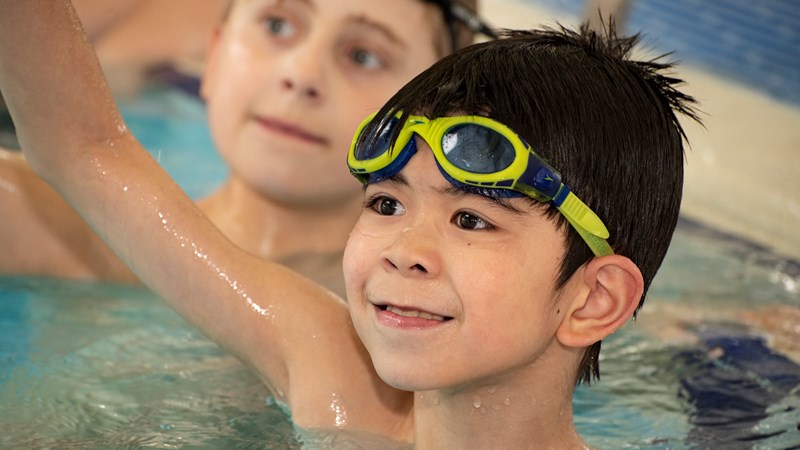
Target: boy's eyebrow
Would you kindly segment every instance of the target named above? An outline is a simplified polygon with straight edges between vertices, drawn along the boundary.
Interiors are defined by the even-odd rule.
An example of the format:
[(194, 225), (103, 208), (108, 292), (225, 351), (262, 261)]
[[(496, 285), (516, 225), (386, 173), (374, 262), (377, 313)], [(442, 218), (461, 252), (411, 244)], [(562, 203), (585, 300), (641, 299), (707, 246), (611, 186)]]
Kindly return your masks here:
[(406, 43), (397, 36), (393, 31), (383, 24), (375, 21), (366, 16), (362, 15), (352, 16), (351, 20), (357, 23), (362, 24), (374, 29), (385, 36), (389, 40), (394, 43), (405, 47)]
[[(376, 30), (385, 36), (390, 41), (399, 45), (407, 46), (405, 42), (401, 39), (390, 29), (385, 25), (371, 19), (362, 14), (360, 15), (355, 15), (349, 18), (350, 21), (365, 25)], [(293, 0), (303, 3), (316, 10), (316, 1), (329, 1), (327, 0)], [(279, 0), (283, 2), (287, 0)]]
[(406, 178), (400, 173), (398, 173), (394, 175), (381, 181), (382, 182), (399, 185), (406, 187), (410, 186)]
[[(525, 211), (514, 206), (504, 198), (491, 197), (474, 193), (452, 185), (449, 185), (438, 190), (439, 194), (446, 196), (457, 198), (472, 197), (502, 208), (514, 214), (524, 214)], [(409, 184), (406, 178), (400, 172), (382, 181), (407, 187)]]
[(438, 191), (443, 195), (459, 198), (469, 197), (476, 198), (482, 201), (490, 203), (515, 214), (523, 214), (524, 211), (512, 205), (506, 198), (494, 197), (483, 195), (450, 185)]
[[(383, 24), (373, 20), (363, 14), (361, 15), (355, 15), (349, 18), (349, 20), (356, 23), (363, 24), (378, 31), (379, 32), (392, 42), (402, 46), (407, 47), (407, 44), (401, 39), (393, 31)], [(316, 10), (316, 1), (328, 1), (326, 0), (291, 0), (298, 2), (303, 3), (312, 9)], [(276, 0), (279, 2), (287, 1), (289, 0)]]

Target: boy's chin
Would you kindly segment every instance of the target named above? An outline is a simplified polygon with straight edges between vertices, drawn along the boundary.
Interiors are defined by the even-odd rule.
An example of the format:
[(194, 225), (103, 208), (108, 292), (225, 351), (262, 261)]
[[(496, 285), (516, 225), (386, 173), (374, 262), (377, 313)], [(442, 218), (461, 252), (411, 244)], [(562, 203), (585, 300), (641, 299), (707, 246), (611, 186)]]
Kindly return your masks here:
[(373, 357), (373, 363), (378, 375), (385, 383), (394, 388), (405, 391), (423, 391), (431, 389), (429, 380), (417, 369), (399, 364), (397, 360), (392, 360), (391, 355), (382, 361)]
[(444, 389), (451, 385), (453, 377), (439, 376), (435, 370), (418, 363), (398, 364), (398, 361), (392, 360), (391, 355), (385, 360), (386, 364), (381, 364), (381, 361), (377, 361), (373, 357), (373, 363), (380, 378), (387, 384), (396, 389), (413, 392), (423, 392)]

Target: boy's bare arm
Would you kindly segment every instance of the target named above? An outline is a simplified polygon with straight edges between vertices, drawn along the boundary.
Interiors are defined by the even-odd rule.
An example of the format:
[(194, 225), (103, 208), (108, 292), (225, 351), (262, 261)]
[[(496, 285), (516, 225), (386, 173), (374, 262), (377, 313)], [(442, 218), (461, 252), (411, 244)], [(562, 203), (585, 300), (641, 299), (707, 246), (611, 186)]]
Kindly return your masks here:
[[(0, 0), (0, 85), (17, 126), (22, 148), (33, 169), (54, 186), (146, 284), (166, 299), (182, 315), (253, 366), (278, 395), (293, 407), (294, 420), (303, 425), (331, 426), (330, 393), (352, 397), (354, 406), (362, 400), (374, 408), (384, 388), (375, 383), (369, 360), (349, 324), (345, 304), (315, 284), (282, 267), (250, 256), (233, 245), (213, 226), (125, 128), (93, 52), (67, 0)], [(366, 421), (373, 410), (365, 407)]]
[(31, 167), (62, 194), (145, 282), (174, 303), (177, 308), (194, 322), (225, 342), (225, 323), (232, 321), (233, 307), (221, 308), (222, 300), (230, 298), (230, 291), (246, 288), (226, 276), (230, 268), (227, 261), (235, 249), (225, 253), (204, 243), (222, 241), (217, 231), (205, 221), (192, 203), (140, 148), (138, 143), (125, 127), (109, 91), (91, 47), (68, 3), (63, 0), (36, 0), (21, 2), (9, 0), (1, 2), (0, 29), (0, 85), (16, 124), (19, 138)]
[(0, 274), (40, 275), (82, 279), (99, 279), (122, 282), (137, 283), (137, 279), (59, 194), (32, 171), (20, 152), (0, 149), (0, 255)]

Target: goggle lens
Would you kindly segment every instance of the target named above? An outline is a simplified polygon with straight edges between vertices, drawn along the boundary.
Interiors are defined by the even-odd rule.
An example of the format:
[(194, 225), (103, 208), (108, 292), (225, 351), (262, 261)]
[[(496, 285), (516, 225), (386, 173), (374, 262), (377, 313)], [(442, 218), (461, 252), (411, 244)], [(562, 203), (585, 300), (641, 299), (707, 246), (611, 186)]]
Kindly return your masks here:
[[(494, 173), (504, 170), (512, 164), (517, 156), (513, 143), (501, 134), (487, 127), (475, 124), (459, 124), (448, 129), (442, 137), (441, 143), (443, 152), (449, 162), (460, 169), (474, 173), (485, 174)], [(361, 135), (367, 138), (359, 143), (354, 153), (355, 158), (360, 161), (367, 161), (378, 157), (391, 148), (391, 138), (400, 120), (396, 117), (392, 117), (386, 126), (381, 127), (380, 133), (376, 136), (372, 133), (367, 133), (369, 128), (378, 125), (373, 123), (366, 126)]]
[(505, 169), (512, 164), (516, 156), (515, 148), (509, 140), (499, 133), (489, 128), (473, 124), (461, 124), (452, 127), (443, 135), (441, 144), (444, 154), (449, 162), (460, 169), (473, 173), (482, 174), (496, 173)]
[(381, 129), (380, 133), (376, 136), (372, 133), (367, 131), (379, 124), (373, 122), (364, 127), (359, 138), (359, 144), (356, 148), (354, 154), (355, 158), (360, 161), (367, 161), (378, 157), (390, 149), (391, 145), (391, 138), (399, 122), (398, 117), (392, 117), (386, 126)]

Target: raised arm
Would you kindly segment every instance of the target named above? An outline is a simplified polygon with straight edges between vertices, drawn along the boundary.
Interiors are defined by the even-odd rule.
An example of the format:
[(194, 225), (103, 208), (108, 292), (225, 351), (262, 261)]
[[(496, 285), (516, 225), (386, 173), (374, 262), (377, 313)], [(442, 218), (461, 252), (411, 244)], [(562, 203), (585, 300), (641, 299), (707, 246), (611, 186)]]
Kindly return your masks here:
[(330, 407), (332, 393), (350, 401), (349, 425), (376, 429), (376, 422), (397, 409), (391, 392), (375, 378), (370, 361), (351, 328), (344, 303), (320, 287), (281, 266), (252, 257), (235, 247), (212, 225), (126, 129), (92, 49), (68, 0), (0, 0), (0, 86), (16, 124), (20, 142), (33, 169), (55, 187), (146, 284), (162, 296), (179, 312), (208, 335), (255, 367), (279, 398), (291, 404), (295, 421), (302, 425), (335, 426), (341, 418)]
[(234, 278), (256, 264), (227, 242), (141, 147), (125, 126), (92, 49), (68, 1), (62, 0), (2, 0), (0, 19), (0, 85), (17, 127), (20, 142), (30, 166), (63, 195), (126, 262), (143, 281), (164, 297), (191, 321), (234, 351), (246, 353), (244, 346), (225, 324), (253, 316), (234, 297), (249, 294), (241, 281)]

